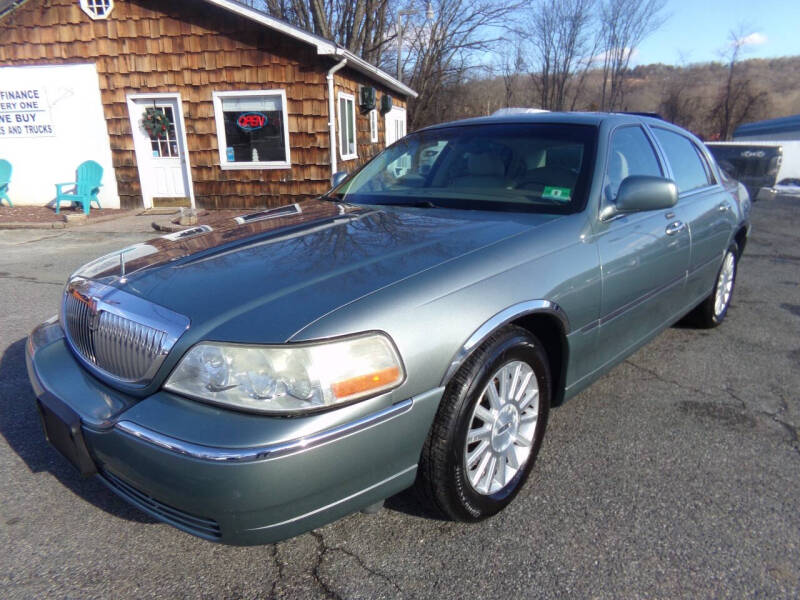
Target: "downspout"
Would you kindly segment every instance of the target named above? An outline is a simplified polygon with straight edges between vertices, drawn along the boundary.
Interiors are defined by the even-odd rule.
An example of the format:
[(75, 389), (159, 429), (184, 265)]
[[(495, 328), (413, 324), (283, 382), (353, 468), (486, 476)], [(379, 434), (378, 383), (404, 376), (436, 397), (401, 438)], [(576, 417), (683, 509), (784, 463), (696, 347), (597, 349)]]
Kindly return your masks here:
[(330, 140), (330, 154), (331, 178), (337, 171), (337, 155), (336, 132), (335, 107), (334, 94), (334, 74), (348, 63), (345, 57), (328, 71), (326, 76), (328, 88), (328, 100), (329, 122), (328, 121)]

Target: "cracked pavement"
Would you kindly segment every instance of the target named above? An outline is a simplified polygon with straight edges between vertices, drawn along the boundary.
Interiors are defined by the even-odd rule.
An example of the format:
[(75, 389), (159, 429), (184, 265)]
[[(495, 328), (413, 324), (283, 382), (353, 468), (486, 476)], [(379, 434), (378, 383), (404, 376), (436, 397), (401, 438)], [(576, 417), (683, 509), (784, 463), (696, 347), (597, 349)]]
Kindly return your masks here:
[(732, 306), (722, 328), (706, 331), (674, 326), (574, 399), (552, 411), (544, 445), (528, 484), (504, 514), (474, 526), (435, 520), (407, 493), (390, 499), (377, 515), (355, 514), (310, 533), (274, 545), (242, 548), (212, 545), (157, 522), (116, 498), (98, 482), (80, 479), (42, 438), (25, 372), (23, 340), (32, 327), (55, 312), (63, 281), (75, 267), (103, 253), (152, 237), (149, 217), (134, 217), (44, 235), (39, 231), (0, 231), (0, 447), (0, 597), (7, 598), (383, 598), (720, 597), (796, 598), (800, 593), (800, 243), (797, 199), (780, 198), (755, 204), (753, 235), (741, 264)]

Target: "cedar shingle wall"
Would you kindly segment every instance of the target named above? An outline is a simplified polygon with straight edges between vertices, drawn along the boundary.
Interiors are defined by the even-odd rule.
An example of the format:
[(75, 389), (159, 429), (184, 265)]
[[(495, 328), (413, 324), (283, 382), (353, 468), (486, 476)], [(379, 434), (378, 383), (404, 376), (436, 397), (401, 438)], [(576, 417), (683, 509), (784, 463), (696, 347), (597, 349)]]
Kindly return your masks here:
[[(334, 62), (316, 55), (314, 48), (197, 0), (134, 0), (117, 0), (110, 19), (93, 21), (80, 9), (78, 0), (30, 0), (0, 21), (0, 66), (92, 62), (96, 63), (122, 207), (140, 207), (142, 200), (126, 97), (130, 93), (180, 92), (184, 112), (189, 155), (197, 205), (210, 208), (275, 206), (322, 193), (328, 188), (329, 169), (326, 71)], [(276, 170), (220, 170), (212, 91), (251, 90), (258, 89), (286, 89), (292, 168)], [(379, 118), (380, 143), (369, 143), (369, 118), (357, 112), (359, 165), (384, 146), (383, 117)], [(357, 95), (358, 82), (376, 87), (380, 96), (386, 90), (345, 67), (337, 74), (336, 83)], [(354, 160), (341, 165), (350, 171), (357, 165)], [(405, 104), (392, 93), (396, 105)]]

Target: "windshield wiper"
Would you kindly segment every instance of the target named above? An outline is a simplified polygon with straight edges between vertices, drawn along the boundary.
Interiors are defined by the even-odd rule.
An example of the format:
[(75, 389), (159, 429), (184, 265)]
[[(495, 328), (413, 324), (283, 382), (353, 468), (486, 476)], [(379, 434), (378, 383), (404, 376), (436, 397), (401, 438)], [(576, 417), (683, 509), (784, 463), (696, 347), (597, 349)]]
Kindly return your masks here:
[(317, 198), (324, 201), (335, 202), (339, 202), (343, 201), (341, 195), (332, 195), (324, 194), (320, 196)]

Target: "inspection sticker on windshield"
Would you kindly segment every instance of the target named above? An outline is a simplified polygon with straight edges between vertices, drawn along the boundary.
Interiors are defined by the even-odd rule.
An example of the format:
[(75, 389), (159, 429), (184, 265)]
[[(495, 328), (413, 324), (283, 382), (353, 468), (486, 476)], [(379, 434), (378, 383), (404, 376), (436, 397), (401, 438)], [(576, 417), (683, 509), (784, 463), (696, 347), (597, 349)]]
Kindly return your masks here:
[(567, 202), (570, 201), (570, 188), (566, 188), (550, 186), (545, 186), (542, 195), (542, 199), (550, 199), (563, 202)]

